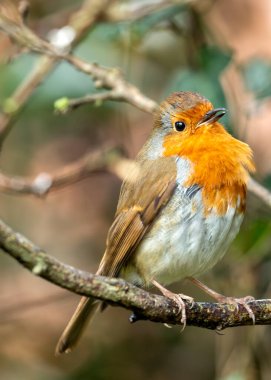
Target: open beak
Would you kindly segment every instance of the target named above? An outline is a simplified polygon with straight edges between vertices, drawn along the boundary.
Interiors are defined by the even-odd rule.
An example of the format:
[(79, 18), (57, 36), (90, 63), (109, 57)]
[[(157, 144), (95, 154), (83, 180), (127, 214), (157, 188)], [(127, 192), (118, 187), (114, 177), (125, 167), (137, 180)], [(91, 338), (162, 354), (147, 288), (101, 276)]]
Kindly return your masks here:
[(225, 108), (215, 108), (217, 109), (213, 109), (207, 112), (197, 125), (198, 127), (203, 125), (207, 125), (215, 122), (221, 118), (223, 116), (224, 116), (227, 111)]

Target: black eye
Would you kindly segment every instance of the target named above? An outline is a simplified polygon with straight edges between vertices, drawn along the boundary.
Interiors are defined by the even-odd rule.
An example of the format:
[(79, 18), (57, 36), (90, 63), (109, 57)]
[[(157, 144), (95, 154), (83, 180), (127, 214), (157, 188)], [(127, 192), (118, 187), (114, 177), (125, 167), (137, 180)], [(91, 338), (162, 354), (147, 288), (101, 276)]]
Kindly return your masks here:
[(186, 126), (184, 122), (182, 121), (179, 121), (175, 122), (175, 129), (176, 131), (180, 131), (180, 132), (184, 130)]

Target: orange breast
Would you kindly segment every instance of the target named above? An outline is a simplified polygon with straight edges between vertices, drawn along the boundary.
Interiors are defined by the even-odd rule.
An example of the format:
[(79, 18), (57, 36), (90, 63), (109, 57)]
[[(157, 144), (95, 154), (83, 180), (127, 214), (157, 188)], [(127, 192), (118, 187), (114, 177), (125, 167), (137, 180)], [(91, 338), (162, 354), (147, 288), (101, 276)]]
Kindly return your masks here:
[(224, 215), (229, 206), (237, 208), (238, 212), (243, 212), (245, 208), (246, 194), (246, 187), (249, 171), (254, 171), (254, 165), (252, 159), (252, 152), (248, 145), (234, 138), (224, 130), (220, 123), (216, 123), (209, 128), (201, 127), (185, 139), (181, 138), (179, 134), (173, 133), (167, 136), (164, 141), (164, 156), (173, 156), (177, 155), (188, 159), (192, 164), (192, 170), (185, 184), (187, 186), (191, 186), (195, 184), (200, 185), (202, 189), (203, 200), (206, 214), (210, 212), (212, 208), (216, 208), (218, 215)]

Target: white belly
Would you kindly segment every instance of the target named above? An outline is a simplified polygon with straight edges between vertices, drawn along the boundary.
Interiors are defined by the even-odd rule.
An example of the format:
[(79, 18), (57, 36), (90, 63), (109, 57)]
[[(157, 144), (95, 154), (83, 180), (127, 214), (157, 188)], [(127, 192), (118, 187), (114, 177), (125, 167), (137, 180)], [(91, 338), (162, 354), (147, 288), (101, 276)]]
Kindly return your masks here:
[(222, 257), (239, 230), (243, 218), (242, 214), (236, 213), (236, 209), (230, 206), (224, 216), (217, 216), (216, 211), (212, 210), (207, 216), (204, 213), (201, 190), (199, 190), (192, 196), (186, 194), (187, 189), (183, 187), (180, 180), (180, 184), (176, 190), (172, 198), (163, 210), (136, 250), (134, 257), (134, 262), (122, 271), (121, 276), (131, 282), (140, 285), (147, 285), (154, 279), (164, 285), (174, 282), (189, 276), (196, 276), (209, 269), (217, 263)]

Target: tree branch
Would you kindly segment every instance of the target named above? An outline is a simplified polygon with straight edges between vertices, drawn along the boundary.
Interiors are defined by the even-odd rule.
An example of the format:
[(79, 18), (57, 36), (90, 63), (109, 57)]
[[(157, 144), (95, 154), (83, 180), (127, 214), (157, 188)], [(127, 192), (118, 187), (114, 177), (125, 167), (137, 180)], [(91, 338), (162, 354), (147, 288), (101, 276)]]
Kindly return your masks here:
[[(89, 152), (82, 157), (70, 164), (64, 167), (54, 174), (43, 172), (39, 173), (35, 178), (31, 178), (12, 176), (0, 172), (0, 191), (8, 193), (21, 194), (31, 194), (39, 197), (44, 196), (51, 192), (80, 181), (98, 172), (106, 172), (111, 173), (123, 179), (135, 164), (135, 162), (124, 157), (123, 153), (119, 149), (112, 147), (108, 147), (94, 152)], [(248, 190), (260, 199), (271, 209), (271, 192), (256, 181), (250, 177), (248, 184)]]
[(113, 3), (106, 11), (102, 17), (107, 21), (113, 22), (128, 21), (134, 21), (140, 19), (149, 15), (154, 12), (170, 7), (183, 4), (192, 4), (197, 2), (199, 0), (146, 0), (143, 2), (139, 2), (136, 0), (128, 2)]
[(99, 105), (103, 102), (107, 100), (113, 100), (118, 101), (123, 100), (116, 96), (113, 90), (102, 92), (100, 93), (87, 95), (83, 97), (79, 98), (69, 99), (65, 97), (57, 100), (54, 105), (55, 109), (58, 113), (65, 114), (70, 111), (79, 107), (86, 104), (93, 104)]
[[(120, 306), (133, 311), (133, 315), (130, 320), (134, 322), (142, 319), (157, 322), (177, 325), (181, 325), (181, 317), (178, 307), (174, 301), (163, 296), (152, 294), (144, 290), (130, 284), (121, 279), (110, 278), (94, 275), (74, 268), (65, 264), (46, 254), (44, 251), (20, 234), (16, 233), (9, 227), (1, 221), (0, 224), (0, 247), (9, 255), (34, 274), (54, 284), (73, 292), (81, 295), (90, 296), (103, 300), (113, 305)], [(211, 329), (217, 329), (221, 330), (230, 327), (251, 325), (252, 322), (246, 310), (241, 304), (238, 311), (231, 305), (201, 302), (197, 302), (191, 307), (187, 307), (187, 325), (191, 325)], [(255, 323), (258, 325), (264, 325), (271, 324), (271, 300), (259, 300), (248, 303), (255, 314)]]
[(27, 27), (23, 23), (18, 10), (14, 7), (13, 12), (15, 15), (14, 20), (6, 16), (5, 11), (10, 7), (8, 2), (5, 1), (0, 9), (0, 28), (20, 45), (34, 51), (46, 54), (40, 58), (35, 67), (31, 72), (16, 90), (13, 95), (6, 100), (3, 107), (4, 111), (0, 116), (0, 145), (2, 144), (12, 125), (22, 108), (34, 91), (38, 86), (54, 68), (61, 58), (66, 60), (82, 71), (90, 75), (95, 79), (97, 87), (101, 87), (114, 89), (113, 96), (115, 99), (124, 100), (147, 112), (153, 112), (156, 107), (155, 102), (143, 95), (137, 88), (126, 82), (119, 71), (115, 69), (102, 68), (97, 65), (84, 62), (72, 56), (66, 55), (65, 51), (76, 45), (95, 22), (100, 17), (107, 7), (109, 0), (86, 0), (80, 9), (71, 16), (69, 24), (64, 28), (69, 28), (74, 32), (74, 37), (69, 46), (55, 47), (37, 36)]
[[(23, 107), (37, 87), (41, 84), (46, 77), (55, 67), (58, 62), (58, 58), (54, 56), (51, 54), (41, 56), (34, 68), (21, 84), (17, 88), (11, 96), (6, 102), (9, 106), (4, 108), (4, 112), (0, 116), (0, 146), (2, 145), (3, 141), (9, 132), (16, 118)], [(85, 35), (86, 31), (89, 30), (99, 17), (106, 7), (108, 0), (85, 0), (82, 5), (81, 8), (71, 15), (70, 20), (67, 26), (71, 28), (74, 32), (74, 37), (70, 44), (70, 49), (80, 42)], [(3, 1), (3, 5), (0, 9), (0, 13), (3, 15), (9, 8), (10, 1)], [(15, 16), (15, 23), (17, 20), (17, 26), (21, 24), (22, 25), (20, 13), (16, 14), (14, 10)], [(10, 31), (4, 28), (2, 23), (2, 29), (6, 34), (10, 35)], [(12, 37), (20, 36), (20, 29), (17, 33), (13, 34)], [(19, 38), (18, 43), (22, 44), (23, 42), (22, 37)], [(26, 45), (23, 44), (23, 46), (30, 47)], [(9, 21), (12, 25), (12, 20)], [(44, 50), (44, 43), (42, 47)]]
[(96, 64), (92, 63), (86, 62), (72, 55), (69, 55), (61, 57), (65, 60), (76, 67), (78, 69), (86, 74), (90, 75), (93, 79), (96, 87), (99, 88), (112, 89), (111, 94), (116, 99), (125, 101), (146, 112), (152, 113), (156, 110), (158, 106), (156, 102), (147, 97), (141, 93), (139, 89), (128, 82), (124, 79), (122, 74), (119, 69), (114, 68), (110, 68), (102, 67)]
[(249, 181), (248, 186), (249, 191), (255, 195), (260, 199), (268, 206), (271, 208), (271, 192), (267, 189), (252, 178), (250, 177)]
[(18, 8), (10, 1), (2, 0), (0, 7), (0, 30), (2, 30), (9, 35), (12, 40), (16, 41), (19, 45), (26, 46), (31, 50), (35, 52), (50, 54), (50, 51), (54, 55), (56, 55), (57, 51), (52, 45), (45, 41), (40, 38), (25, 25), (23, 18)]
[(54, 174), (42, 172), (34, 178), (29, 178), (14, 176), (9, 176), (0, 172), (0, 191), (9, 193), (22, 194), (31, 194), (39, 197), (47, 195), (50, 192), (57, 190), (86, 178), (96, 173), (103, 172), (108, 172), (114, 174), (123, 179), (135, 163), (131, 160), (125, 159), (119, 148), (107, 147), (93, 152), (89, 152), (82, 157), (70, 164), (64, 167)]

